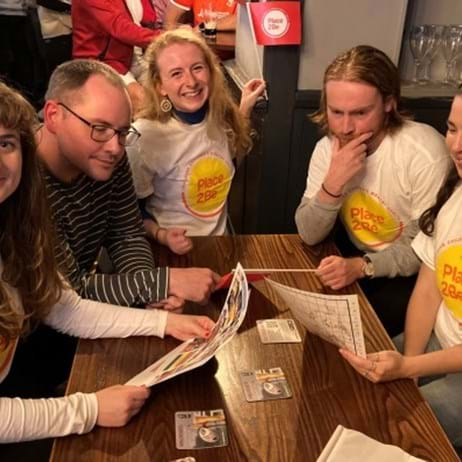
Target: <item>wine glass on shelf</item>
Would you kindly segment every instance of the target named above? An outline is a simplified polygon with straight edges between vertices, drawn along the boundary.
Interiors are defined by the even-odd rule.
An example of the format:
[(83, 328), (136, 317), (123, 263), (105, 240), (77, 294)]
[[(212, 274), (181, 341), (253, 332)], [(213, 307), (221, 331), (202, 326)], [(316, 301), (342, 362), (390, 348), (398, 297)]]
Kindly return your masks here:
[(426, 25), (416, 25), (411, 28), (409, 38), (409, 42), (410, 48), (414, 61), (414, 75), (412, 79), (412, 83), (417, 84), (419, 83), (421, 73), (422, 65), (426, 56), (428, 50), (429, 44), (429, 27)]
[(426, 26), (428, 29), (427, 35), (428, 39), (428, 44), (427, 51), (424, 57), (423, 62), (423, 74), (419, 83), (428, 84), (432, 83), (431, 72), (431, 66), (434, 59), (441, 47), (442, 35), (443, 29), (442, 25), (431, 24)]
[(443, 27), (442, 38), (442, 50), (443, 56), (446, 62), (446, 77), (442, 84), (451, 86), (457, 85), (458, 78), (455, 74), (458, 59), (462, 53), (462, 25), (448, 25)]

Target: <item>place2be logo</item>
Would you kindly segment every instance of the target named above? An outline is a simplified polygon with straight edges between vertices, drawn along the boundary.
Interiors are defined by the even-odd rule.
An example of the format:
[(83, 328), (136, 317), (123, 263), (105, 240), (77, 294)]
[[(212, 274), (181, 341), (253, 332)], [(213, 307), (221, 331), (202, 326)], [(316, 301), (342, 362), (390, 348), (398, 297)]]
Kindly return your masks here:
[(298, 45), (301, 43), (301, 8), (300, 1), (267, 1), (263, 2), (245, 2), (250, 19), (252, 33), (256, 44), (265, 46)]
[(290, 26), (290, 22), (289, 18), (287, 14), (284, 10), (274, 8), (270, 10), (263, 16), (262, 27), (263, 32), (269, 37), (274, 38), (280, 38), (286, 34)]

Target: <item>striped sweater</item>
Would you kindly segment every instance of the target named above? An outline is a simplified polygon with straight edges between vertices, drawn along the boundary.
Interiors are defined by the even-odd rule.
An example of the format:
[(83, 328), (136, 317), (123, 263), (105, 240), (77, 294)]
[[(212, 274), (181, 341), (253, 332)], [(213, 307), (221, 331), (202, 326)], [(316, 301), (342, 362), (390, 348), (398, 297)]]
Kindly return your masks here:
[[(100, 182), (93, 180), (84, 174), (72, 183), (63, 183), (44, 168), (44, 176), (58, 238), (56, 253), (58, 261), (74, 288), (84, 297), (109, 303), (127, 306), (141, 306), (167, 298), (168, 280), (168, 268), (155, 268), (150, 245), (146, 239), (127, 159), (124, 157), (108, 181)], [(114, 274), (95, 273), (93, 269), (103, 246), (106, 248), (114, 268)]]

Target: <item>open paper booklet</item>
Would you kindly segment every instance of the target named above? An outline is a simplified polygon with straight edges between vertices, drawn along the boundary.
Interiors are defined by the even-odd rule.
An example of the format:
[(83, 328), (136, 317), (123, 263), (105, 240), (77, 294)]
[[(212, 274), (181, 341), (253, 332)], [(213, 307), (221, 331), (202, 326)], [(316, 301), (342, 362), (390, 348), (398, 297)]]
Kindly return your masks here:
[(228, 342), (235, 334), (244, 320), (247, 310), (249, 295), (248, 283), (242, 266), (238, 263), (220, 316), (209, 338), (205, 339), (196, 338), (188, 340), (183, 343), (127, 382), (127, 385), (150, 386), (162, 382), (182, 373), (186, 372), (202, 365), (214, 356), (216, 352)]
[(276, 292), (288, 306), (296, 318), (305, 326), (307, 330), (336, 345), (345, 348), (362, 357), (366, 357), (366, 354), (359, 307), (357, 295), (328, 295), (309, 292), (289, 287), (266, 278), (266, 281)]

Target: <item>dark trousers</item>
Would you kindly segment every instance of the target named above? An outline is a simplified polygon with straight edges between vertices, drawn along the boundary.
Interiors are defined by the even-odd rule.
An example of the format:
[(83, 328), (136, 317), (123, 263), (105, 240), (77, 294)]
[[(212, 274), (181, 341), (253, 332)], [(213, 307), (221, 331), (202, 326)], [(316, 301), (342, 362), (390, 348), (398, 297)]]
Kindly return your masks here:
[(39, 398), (56, 396), (56, 387), (66, 381), (69, 376), (73, 358), (77, 343), (77, 339), (60, 333), (45, 325), (41, 325), (24, 339), (20, 340), (14, 358), (10, 372), (6, 378), (0, 385), (0, 396), (5, 397)]
[[(0, 397), (43, 398), (60, 396), (64, 390), (59, 387), (69, 376), (76, 345), (77, 339), (59, 333), (44, 325), (40, 325), (36, 330), (18, 344), (11, 369), (6, 379), (0, 385)], [(17, 461), (25, 461), (44, 462), (49, 459), (53, 439), (38, 440), (40, 441), (9, 444), (0, 444), (0, 462)]]
[(44, 49), (46, 57), (47, 67), (47, 73), (46, 80), (48, 81), (52, 73), (58, 65), (64, 62), (72, 59), (72, 35), (68, 34), (48, 39), (44, 39)]
[(46, 86), (46, 66), (36, 9), (31, 9), (27, 16), (6, 16), (0, 15), (0, 79), (21, 91), (36, 107), (40, 107)]
[[(407, 277), (399, 276), (394, 278), (380, 277), (371, 279), (363, 278), (358, 281), (369, 302), (373, 308), (388, 334), (392, 338), (404, 331), (405, 318), (408, 303), (416, 282), (417, 275)], [(341, 253), (345, 257), (351, 257), (360, 255), (363, 253), (357, 249), (350, 240), (343, 226), (339, 222), (334, 233), (334, 240)]]
[(43, 462), (48, 462), (51, 454), (52, 445), (54, 440), (52, 439), (43, 439), (45, 440), (32, 441), (20, 443), (8, 444), (0, 444), (0, 460), (3, 462), (20, 462), (24, 461)]
[(399, 276), (394, 278), (388, 278), (382, 277), (371, 279), (362, 279), (358, 281), (369, 302), (373, 308), (391, 338), (392, 338), (404, 331), (405, 318), (408, 303), (416, 282), (417, 275), (406, 277)]

